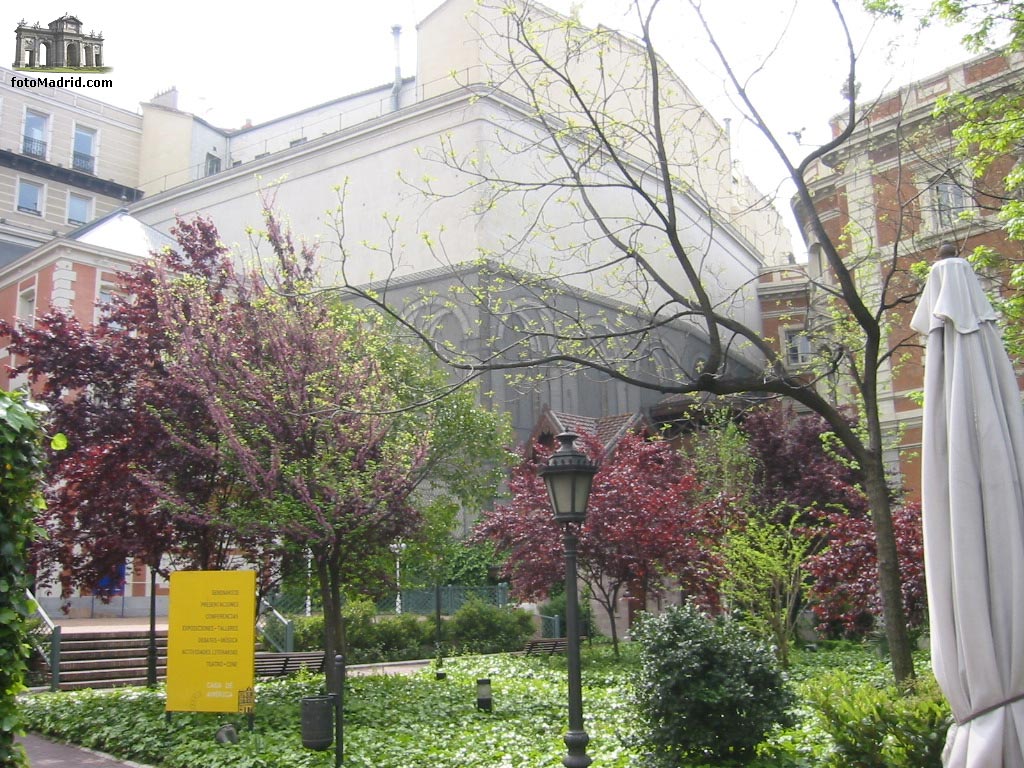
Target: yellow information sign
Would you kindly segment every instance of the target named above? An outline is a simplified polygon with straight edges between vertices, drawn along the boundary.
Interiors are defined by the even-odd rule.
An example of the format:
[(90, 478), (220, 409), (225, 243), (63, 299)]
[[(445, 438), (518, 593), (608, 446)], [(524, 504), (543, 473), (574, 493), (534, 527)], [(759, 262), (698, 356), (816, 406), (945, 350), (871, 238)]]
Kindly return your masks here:
[(166, 711), (223, 712), (253, 712), (255, 633), (255, 571), (179, 571), (170, 574), (170, 603), (168, 625), (168, 645), (166, 699)]

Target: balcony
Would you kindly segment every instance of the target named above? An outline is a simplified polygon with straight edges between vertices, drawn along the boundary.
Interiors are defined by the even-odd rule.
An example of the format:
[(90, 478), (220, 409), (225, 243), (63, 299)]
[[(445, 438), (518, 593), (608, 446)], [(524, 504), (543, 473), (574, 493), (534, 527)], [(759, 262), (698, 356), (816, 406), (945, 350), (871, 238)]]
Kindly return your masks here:
[(96, 160), (95, 156), (75, 151), (73, 154), (73, 167), (75, 170), (90, 174), (95, 174), (95, 164)]
[(23, 154), (38, 158), (46, 159), (47, 145), (45, 141), (27, 136), (23, 136)]

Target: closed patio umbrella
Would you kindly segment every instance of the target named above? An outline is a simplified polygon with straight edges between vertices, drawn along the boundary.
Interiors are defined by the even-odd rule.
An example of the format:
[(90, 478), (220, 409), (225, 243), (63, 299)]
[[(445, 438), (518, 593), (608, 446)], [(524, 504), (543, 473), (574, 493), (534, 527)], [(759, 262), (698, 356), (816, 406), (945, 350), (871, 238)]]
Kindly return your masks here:
[(1024, 414), (1017, 382), (995, 322), (996, 316), (969, 263), (945, 245), (933, 267), (911, 326), (927, 336), (922, 454), (923, 522), (933, 670), (956, 720), (948, 735), (944, 756), (945, 768), (1024, 768)]

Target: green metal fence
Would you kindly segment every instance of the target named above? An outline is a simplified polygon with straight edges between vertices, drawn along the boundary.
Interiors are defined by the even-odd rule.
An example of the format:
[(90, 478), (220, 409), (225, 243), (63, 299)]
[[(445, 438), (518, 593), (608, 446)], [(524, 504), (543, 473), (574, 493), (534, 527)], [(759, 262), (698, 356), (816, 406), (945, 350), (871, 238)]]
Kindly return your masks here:
[(256, 624), (257, 630), (265, 645), (269, 645), (279, 652), (292, 652), (294, 648), (294, 627), (293, 622), (285, 617), (281, 612), (265, 599), (261, 599), (259, 616)]
[[(509, 588), (507, 584), (501, 584), (494, 586), (476, 586), (442, 585), (433, 588), (401, 591), (402, 612), (423, 615), (434, 615), (439, 603), (442, 615), (452, 615), (466, 603), (473, 599), (499, 606), (507, 606), (510, 601)], [(305, 596), (292, 594), (266, 596), (267, 608), (271, 608), (284, 616), (300, 616), (306, 613), (307, 602)], [(392, 595), (377, 601), (377, 610), (381, 613), (396, 613), (396, 596)], [(318, 614), (322, 612), (318, 604), (314, 603), (310, 606), (312, 614)]]
[[(468, 602), (475, 599), (501, 607), (509, 604), (509, 588), (507, 584), (501, 584), (494, 586), (473, 586), (441, 585), (431, 589), (401, 590), (401, 612), (422, 615), (435, 615), (439, 604), (442, 615), (452, 615)], [(377, 610), (381, 613), (396, 613), (396, 596), (392, 595), (377, 602)]]

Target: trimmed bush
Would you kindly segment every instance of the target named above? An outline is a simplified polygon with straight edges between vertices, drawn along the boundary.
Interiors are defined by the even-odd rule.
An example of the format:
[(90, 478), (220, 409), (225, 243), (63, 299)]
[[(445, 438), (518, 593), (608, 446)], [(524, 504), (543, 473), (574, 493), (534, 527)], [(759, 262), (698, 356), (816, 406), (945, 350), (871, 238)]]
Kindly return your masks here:
[(634, 680), (633, 699), (642, 722), (649, 764), (661, 768), (675, 768), (686, 761), (710, 761), (742, 765), (753, 761), (755, 748), (774, 726), (792, 722), (788, 711), (795, 701), (770, 647), (755, 639), (743, 626), (725, 618), (711, 619), (692, 606), (674, 607), (659, 616), (646, 616), (633, 635), (640, 645), (640, 669)]
[[(432, 657), (436, 654), (436, 626), (432, 617), (423, 617), (412, 614), (378, 617), (373, 602), (357, 599), (348, 601), (342, 610), (345, 621), (347, 645), (346, 659), (349, 664), (370, 663)], [(476, 653), (489, 653), (521, 649), (526, 640), (534, 632), (530, 615), (522, 611), (497, 607), (478, 600), (467, 603), (452, 619), (444, 621), (442, 638), (445, 652)], [(295, 650), (319, 650), (323, 644), (323, 616), (299, 617), (293, 617)]]
[(907, 687), (879, 686), (856, 680), (849, 672), (837, 671), (816, 681), (804, 694), (833, 742), (833, 750), (822, 768), (844, 768), (855, 765), (864, 768), (942, 768), (941, 756), (951, 719), (949, 707), (933, 676), (925, 675), (911, 682)]
[(494, 653), (520, 650), (535, 630), (530, 613), (517, 609), (495, 606), (476, 599), (470, 599), (447, 621), (446, 634), (449, 641), (461, 653)]

